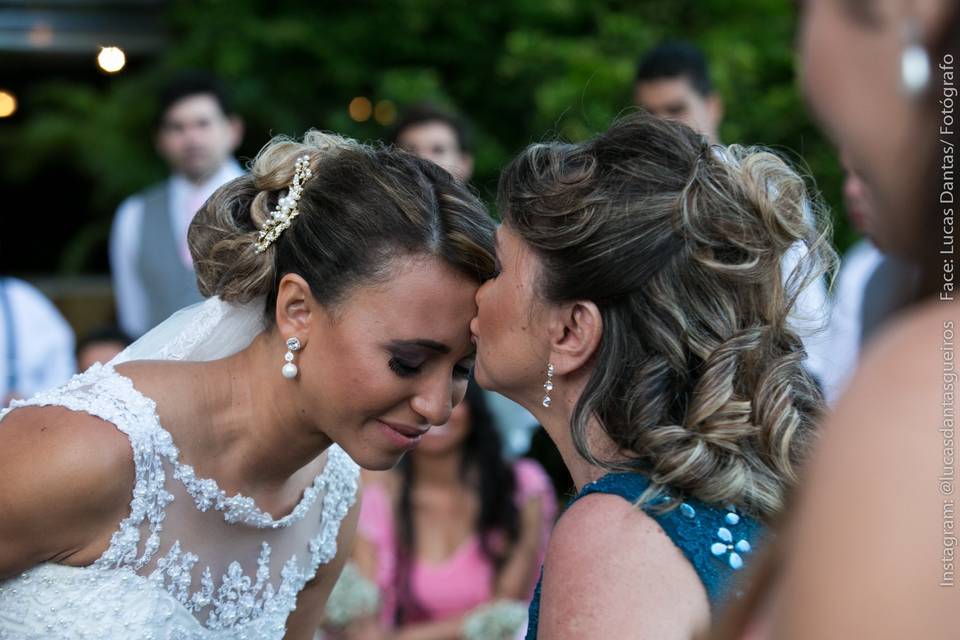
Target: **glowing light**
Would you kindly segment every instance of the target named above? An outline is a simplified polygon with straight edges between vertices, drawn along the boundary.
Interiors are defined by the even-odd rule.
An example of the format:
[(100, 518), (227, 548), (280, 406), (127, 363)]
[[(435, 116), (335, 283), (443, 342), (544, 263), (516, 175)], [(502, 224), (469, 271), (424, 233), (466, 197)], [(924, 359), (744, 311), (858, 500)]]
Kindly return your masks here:
[(0, 90), (0, 118), (4, 118), (12, 116), (16, 112), (17, 106), (17, 101), (15, 97), (12, 93), (5, 90)]
[(373, 108), (370, 100), (366, 97), (358, 96), (353, 99), (349, 104), (348, 109), (349, 114), (352, 119), (357, 122), (363, 122), (369, 120), (372, 114)]
[(389, 100), (382, 100), (377, 102), (374, 111), (374, 118), (376, 122), (383, 126), (387, 126), (393, 124), (397, 116), (397, 110), (395, 104)]
[(118, 47), (111, 46), (107, 47), (102, 47), (97, 57), (97, 63), (102, 70), (108, 73), (115, 73), (121, 70), (125, 66), (126, 60), (125, 53)]

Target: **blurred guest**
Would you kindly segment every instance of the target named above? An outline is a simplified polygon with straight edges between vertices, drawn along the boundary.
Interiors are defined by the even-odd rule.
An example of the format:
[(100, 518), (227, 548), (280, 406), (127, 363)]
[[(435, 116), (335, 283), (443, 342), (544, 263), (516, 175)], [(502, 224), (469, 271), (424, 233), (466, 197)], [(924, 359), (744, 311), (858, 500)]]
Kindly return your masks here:
[(445, 169), (463, 182), (469, 181), (473, 172), (472, 146), (467, 125), (461, 118), (434, 105), (427, 103), (421, 103), (408, 108), (400, 117), (390, 133), (389, 142), (418, 156), (432, 161)]
[[(707, 58), (697, 46), (683, 41), (664, 42), (646, 54), (638, 63), (634, 88), (635, 103), (656, 116), (681, 122), (703, 135), (713, 144), (719, 144), (718, 130), (724, 110), (722, 99), (713, 87)], [(803, 247), (798, 245), (784, 254), (781, 269), (785, 287), (791, 288), (791, 280), (806, 282), (805, 287), (799, 291), (795, 305), (791, 312), (791, 323), (803, 341), (807, 354), (805, 366), (821, 386), (829, 375), (829, 343), (826, 331), (829, 322), (830, 304), (823, 278), (810, 281), (794, 271), (803, 263)], [(814, 223), (812, 212), (808, 212), (808, 222)]]
[(107, 326), (92, 331), (79, 340), (77, 346), (77, 368), (79, 372), (85, 371), (91, 366), (96, 363), (104, 364), (110, 361), (132, 342), (129, 337), (119, 327)]
[(825, 423), (790, 518), (754, 587), (716, 637), (788, 640), (905, 639), (956, 640), (959, 631), (960, 594), (956, 574), (956, 435), (955, 416), (957, 325), (960, 315), (953, 286), (952, 250), (955, 241), (952, 198), (940, 195), (954, 180), (954, 151), (960, 142), (955, 119), (945, 120), (958, 94), (956, 56), (960, 49), (960, 5), (953, 0), (865, 0), (811, 0), (799, 4), (804, 11), (798, 40), (805, 93), (824, 130), (844, 152), (873, 195), (876, 214), (872, 234), (883, 250), (915, 266), (922, 275), (912, 289), (912, 304), (871, 340), (849, 385)]
[(842, 391), (857, 362), (865, 336), (862, 331), (863, 325), (864, 297), (867, 283), (883, 260), (883, 255), (873, 242), (871, 230), (876, 221), (873, 198), (867, 186), (855, 171), (845, 154), (840, 157), (846, 173), (843, 186), (843, 196), (846, 215), (854, 229), (864, 237), (850, 248), (843, 257), (836, 283), (829, 332), (829, 350), (830, 366), (825, 370), (824, 391), (829, 404), (833, 404)]
[(680, 41), (664, 42), (644, 55), (638, 64), (634, 84), (634, 103), (659, 117), (676, 120), (703, 134), (714, 144), (719, 143), (718, 129), (722, 119), (724, 108), (722, 99), (713, 87), (709, 72), (707, 59), (701, 50), (693, 44)]
[(364, 490), (354, 558), (361, 570), (380, 587), (383, 599), (378, 624), (385, 637), (413, 640), (419, 638), (461, 638), (472, 616), (490, 615), (486, 606), (498, 600), (529, 601), (536, 582), (556, 510), (554, 491), (544, 471), (534, 462), (523, 458), (511, 464), (502, 458), (500, 438), (479, 388), (471, 383), (464, 401), (455, 408), (447, 425), (431, 428), (417, 449), (407, 455), (396, 469), (373, 477)]
[(160, 92), (155, 146), (171, 170), (169, 178), (126, 199), (117, 210), (111, 233), (110, 258), (119, 322), (124, 331), (134, 337), (141, 335), (180, 308), (200, 301), (187, 242), (187, 229), (196, 212), (218, 187), (242, 174), (241, 168), (231, 155), (242, 139), (242, 122), (234, 113), (225, 89), (215, 77), (195, 70), (176, 76)]
[(58, 385), (69, 379), (75, 373), (74, 346), (74, 334), (69, 325), (54, 305), (38, 290), (24, 281), (9, 277), (1, 277), (0, 282), (0, 388), (0, 402), (4, 408), (13, 399), (31, 396), (36, 393)]

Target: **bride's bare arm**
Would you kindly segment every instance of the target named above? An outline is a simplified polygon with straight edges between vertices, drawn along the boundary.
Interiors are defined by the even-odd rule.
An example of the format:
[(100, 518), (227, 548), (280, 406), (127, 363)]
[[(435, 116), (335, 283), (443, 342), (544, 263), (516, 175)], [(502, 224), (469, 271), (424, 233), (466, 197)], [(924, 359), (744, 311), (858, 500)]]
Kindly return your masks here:
[(24, 407), (10, 412), (0, 423), (0, 580), (41, 563), (51, 561), (80, 566), (92, 563), (107, 547), (112, 533), (129, 510), (135, 473), (129, 442), (115, 427), (87, 414), (56, 407)]

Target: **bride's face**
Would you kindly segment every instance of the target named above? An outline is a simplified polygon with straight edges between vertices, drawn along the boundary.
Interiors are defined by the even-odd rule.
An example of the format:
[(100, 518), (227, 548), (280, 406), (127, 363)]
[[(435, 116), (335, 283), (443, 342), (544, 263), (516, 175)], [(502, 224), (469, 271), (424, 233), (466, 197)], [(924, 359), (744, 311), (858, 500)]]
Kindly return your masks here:
[(496, 391), (531, 409), (542, 399), (544, 374), (549, 352), (542, 316), (545, 308), (536, 291), (537, 278), (541, 268), (539, 259), (520, 237), (504, 224), (496, 232), (496, 250), (499, 274), (479, 288), (476, 297), (478, 312), (471, 324), (471, 331), (476, 336), (477, 356), (475, 378), (482, 387)]
[(318, 313), (318, 320), (310, 323), (309, 340), (298, 360), (301, 384), (325, 434), (342, 447), (358, 464), (367, 469), (386, 469), (395, 465), (406, 451), (414, 448), (431, 425), (444, 425), (450, 418), (452, 408), (463, 399), (475, 356), (468, 324), (476, 312), (474, 297), (479, 284), (434, 257), (398, 258), (390, 265), (390, 277), (383, 283), (359, 287), (332, 311)]

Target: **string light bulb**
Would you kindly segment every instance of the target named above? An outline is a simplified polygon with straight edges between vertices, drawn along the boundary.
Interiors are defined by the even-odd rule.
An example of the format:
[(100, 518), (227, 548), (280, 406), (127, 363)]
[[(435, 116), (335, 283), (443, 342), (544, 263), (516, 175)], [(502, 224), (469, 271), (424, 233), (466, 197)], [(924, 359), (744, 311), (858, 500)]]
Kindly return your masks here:
[(104, 71), (108, 73), (116, 73), (123, 69), (126, 63), (126, 56), (121, 48), (113, 46), (102, 47), (97, 57), (98, 66)]

